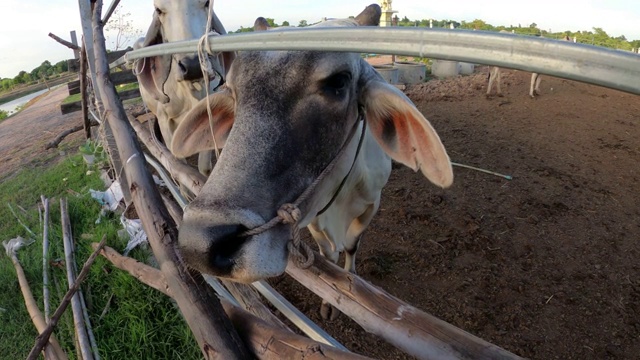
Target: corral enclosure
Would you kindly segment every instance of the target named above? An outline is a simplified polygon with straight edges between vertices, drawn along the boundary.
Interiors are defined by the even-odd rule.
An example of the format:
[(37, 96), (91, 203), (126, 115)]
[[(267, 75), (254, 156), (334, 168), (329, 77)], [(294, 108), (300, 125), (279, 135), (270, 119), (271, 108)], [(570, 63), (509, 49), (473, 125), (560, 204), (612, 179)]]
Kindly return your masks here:
[[(572, 81), (543, 76), (540, 98), (528, 98), (530, 73), (508, 70), (503, 73), (505, 97), (485, 99), (487, 69), (481, 66), (474, 75), (447, 80), (434, 80), (408, 87), (405, 92), (437, 129), (453, 161), (512, 175), (512, 180), (456, 167), (454, 185), (448, 190), (438, 189), (406, 167), (395, 166), (382, 198), (381, 209), (363, 237), (357, 262), (358, 274), (396, 296), (421, 309), (525, 358), (539, 359), (631, 359), (640, 355), (640, 242), (640, 126), (640, 104), (638, 96)], [(285, 277), (271, 281), (294, 303), (353, 351), (383, 359), (404, 359), (409, 357), (361, 330), (359, 326), (344, 316), (333, 322), (322, 322), (317, 312), (321, 300)]]
[[(454, 168), (456, 178), (451, 189), (439, 190), (404, 166), (395, 168), (384, 191), (381, 209), (364, 236), (357, 263), (359, 275), (415, 306), (518, 355), (534, 359), (631, 359), (640, 354), (640, 288), (638, 259), (640, 230), (638, 164), (640, 157), (640, 106), (637, 96), (590, 85), (544, 76), (541, 98), (528, 99), (529, 72), (505, 71), (503, 75), (505, 98), (485, 99), (486, 69), (478, 68), (475, 75), (448, 80), (433, 80), (409, 87), (405, 92), (437, 129), (453, 161), (514, 175), (513, 181), (465, 169)], [(320, 299), (285, 277), (272, 281), (291, 301), (351, 350), (382, 359), (408, 359), (406, 355), (361, 329), (344, 315), (334, 322), (323, 322), (318, 315)], [(43, 141), (32, 141), (30, 151), (21, 134), (26, 128), (17, 124), (2, 127), (3, 148), (7, 155), (21, 148), (21, 156), (5, 156), (0, 168), (3, 174), (29, 163), (29, 157), (43, 150)], [(52, 123), (42, 120), (29, 127), (30, 135), (52, 130)], [(58, 118), (56, 128), (64, 125)], [(69, 121), (79, 121), (75, 115)]]

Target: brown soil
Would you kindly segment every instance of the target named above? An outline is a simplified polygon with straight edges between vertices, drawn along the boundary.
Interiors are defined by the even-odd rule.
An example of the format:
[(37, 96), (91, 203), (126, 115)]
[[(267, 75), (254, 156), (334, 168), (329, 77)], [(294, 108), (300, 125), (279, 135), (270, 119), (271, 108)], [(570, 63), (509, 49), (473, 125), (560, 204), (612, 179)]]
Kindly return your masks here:
[[(60, 87), (39, 97), (37, 101), (17, 114), (5, 120), (0, 123), (0, 179), (4, 179), (22, 168), (58, 161), (63, 158), (65, 151), (78, 145), (82, 140), (84, 132), (78, 132), (69, 136), (60, 146), (58, 150), (45, 150), (45, 145), (56, 137), (61, 132), (81, 123), (81, 116), (79, 112), (66, 115), (61, 115), (58, 105), (68, 94), (66, 87)], [(70, 150), (75, 152), (77, 148)]]
[[(505, 97), (485, 99), (487, 67), (480, 67), (474, 75), (448, 80), (434, 80), (408, 88), (405, 92), (437, 129), (453, 161), (514, 176), (513, 180), (456, 167), (454, 186), (442, 191), (408, 168), (396, 166), (383, 193), (381, 209), (364, 236), (356, 269), (362, 277), (412, 305), (521, 356), (536, 359), (640, 359), (640, 166), (640, 97), (581, 83), (543, 76), (540, 98), (528, 98), (529, 73), (505, 70), (502, 78)], [(410, 358), (362, 330), (356, 323), (343, 316), (332, 322), (321, 321), (318, 313), (320, 299), (286, 278), (273, 281), (298, 306), (353, 351), (381, 359), (403, 359)]]
[[(546, 76), (542, 79), (542, 96), (534, 100), (528, 97), (529, 73), (505, 70), (503, 78), (505, 97), (485, 99), (486, 69), (481, 67), (475, 75), (448, 80), (434, 80), (406, 89), (407, 94), (437, 129), (453, 161), (512, 175), (513, 180), (456, 167), (454, 185), (448, 190), (437, 189), (421, 176), (404, 167), (396, 167), (383, 193), (381, 210), (364, 236), (356, 269), (361, 276), (394, 295), (423, 310), (521, 356), (536, 359), (640, 359), (640, 170), (640, 97), (616, 91)], [(44, 145), (61, 131), (80, 122), (78, 113), (62, 117), (54, 107), (64, 96), (64, 90), (57, 90), (26, 110), (0, 124), (0, 179), (26, 165), (58, 158), (58, 150), (44, 151)], [(363, 331), (357, 324), (343, 316), (330, 323), (319, 319), (320, 299), (289, 279), (280, 278), (273, 281), (293, 303), (353, 351), (381, 359), (407, 359), (406, 355)], [(82, 133), (76, 133), (69, 141), (82, 141)]]

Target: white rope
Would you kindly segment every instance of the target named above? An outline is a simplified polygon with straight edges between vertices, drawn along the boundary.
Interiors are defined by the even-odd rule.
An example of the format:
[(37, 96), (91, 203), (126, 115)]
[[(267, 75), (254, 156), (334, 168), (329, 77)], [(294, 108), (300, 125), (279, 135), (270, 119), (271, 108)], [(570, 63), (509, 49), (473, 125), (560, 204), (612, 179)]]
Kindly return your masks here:
[(200, 39), (198, 43), (198, 55), (204, 82), (205, 90), (205, 94), (207, 105), (206, 107), (209, 120), (210, 130), (214, 145), (214, 152), (216, 156), (216, 160), (218, 159), (220, 154), (215, 135), (213, 124), (213, 116), (210, 105), (209, 93), (210, 81), (210, 75), (214, 72), (210, 57), (214, 55), (214, 54), (210, 52), (209, 35), (213, 16), (213, 9), (214, 1), (210, 0), (209, 3), (208, 13), (206, 26), (204, 34)]

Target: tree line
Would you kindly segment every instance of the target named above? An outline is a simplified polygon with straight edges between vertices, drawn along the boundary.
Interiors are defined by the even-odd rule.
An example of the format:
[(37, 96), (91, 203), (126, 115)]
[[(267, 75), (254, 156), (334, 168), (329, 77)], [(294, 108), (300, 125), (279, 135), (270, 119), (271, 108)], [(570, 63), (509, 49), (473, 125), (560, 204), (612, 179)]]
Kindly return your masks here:
[(482, 20), (478, 19), (469, 22), (465, 21), (458, 22), (454, 20), (435, 20), (431, 19), (411, 20), (406, 16), (398, 21), (398, 26), (413, 27), (429, 27), (431, 22), (432, 27), (447, 28), (454, 28), (474, 30), (493, 31), (499, 31), (503, 30), (521, 35), (540, 36), (550, 38), (560, 39), (568, 36), (573, 40), (575, 36), (576, 42), (611, 48), (631, 51), (640, 48), (640, 40), (629, 41), (624, 35), (613, 37), (609, 35), (601, 28), (595, 27), (590, 31), (569, 31), (551, 32), (546, 30), (540, 29), (535, 22), (527, 26), (518, 25), (502, 26), (496, 26), (489, 24)]
[(24, 84), (31, 84), (43, 79), (46, 80), (54, 76), (68, 71), (68, 67), (67, 60), (62, 60), (54, 64), (47, 60), (45, 60), (41, 65), (28, 72), (23, 70), (13, 78), (4, 78), (0, 79), (0, 91), (7, 91), (12, 89), (17, 86)]
[[(617, 49), (627, 50), (632, 51), (640, 48), (640, 40), (629, 41), (624, 35), (613, 37), (607, 34), (602, 28), (596, 27), (589, 31), (571, 31), (551, 32), (546, 30), (540, 29), (535, 22), (527, 26), (518, 25), (502, 26), (496, 26), (489, 24), (482, 20), (478, 19), (471, 21), (458, 21), (446, 19), (440, 20), (431, 19), (411, 20), (406, 16), (398, 20), (398, 26), (409, 27), (422, 27), (447, 28), (475, 30), (492, 31), (499, 31), (504, 30), (522, 35), (538, 36), (559, 39), (569, 36), (571, 39), (576, 38), (576, 42)], [(284, 20), (282, 24), (277, 24), (273, 18), (266, 18), (270, 27), (291, 26), (289, 22)], [(234, 33), (253, 32), (253, 26), (246, 27), (242, 26), (237, 30), (228, 33)], [(296, 27), (304, 27), (313, 25), (302, 19)]]

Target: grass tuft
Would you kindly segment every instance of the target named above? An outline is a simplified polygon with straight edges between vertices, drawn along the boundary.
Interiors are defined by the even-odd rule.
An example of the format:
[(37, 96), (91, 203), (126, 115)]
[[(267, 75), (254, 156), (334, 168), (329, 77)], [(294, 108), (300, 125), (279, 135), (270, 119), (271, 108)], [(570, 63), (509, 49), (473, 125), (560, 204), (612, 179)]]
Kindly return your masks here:
[[(76, 262), (79, 269), (92, 252), (91, 243), (96, 242), (106, 233), (108, 239), (107, 244), (121, 251), (127, 242), (118, 238), (117, 232), (121, 227), (117, 216), (111, 215), (95, 224), (101, 207), (89, 194), (89, 189), (103, 190), (104, 186), (97, 172), (87, 176), (88, 168), (78, 153), (49, 168), (26, 169), (4, 180), (0, 186), (0, 240), (8, 240), (17, 236), (30, 237), (28, 232), (16, 221), (7, 204), (11, 204), (20, 218), (38, 237), (35, 243), (19, 251), (18, 255), (37, 302), (42, 305), (42, 232), (37, 209), (41, 193), (50, 199), (50, 261), (54, 264), (64, 257), (61, 232), (59, 198), (67, 197), (73, 237), (76, 244)], [(83, 285), (83, 291), (102, 359), (200, 359), (201, 355), (194, 339), (177, 308), (168, 297), (140, 283), (129, 275), (113, 267), (104, 258), (99, 257), (94, 264), (89, 276)], [(33, 345), (37, 334), (26, 310), (13, 265), (3, 251), (0, 260), (0, 359), (12, 359), (25, 358)], [(75, 359), (72, 318), (69, 307), (55, 333), (63, 348), (71, 359)], [(52, 313), (59, 304), (68, 287), (64, 267), (53, 265), (51, 269), (51, 278)], [(136, 249), (130, 255), (143, 262), (150, 257), (150, 250)], [(110, 305), (103, 318), (101, 315), (111, 297)], [(19, 210), (18, 206), (24, 208), (26, 212)]]

